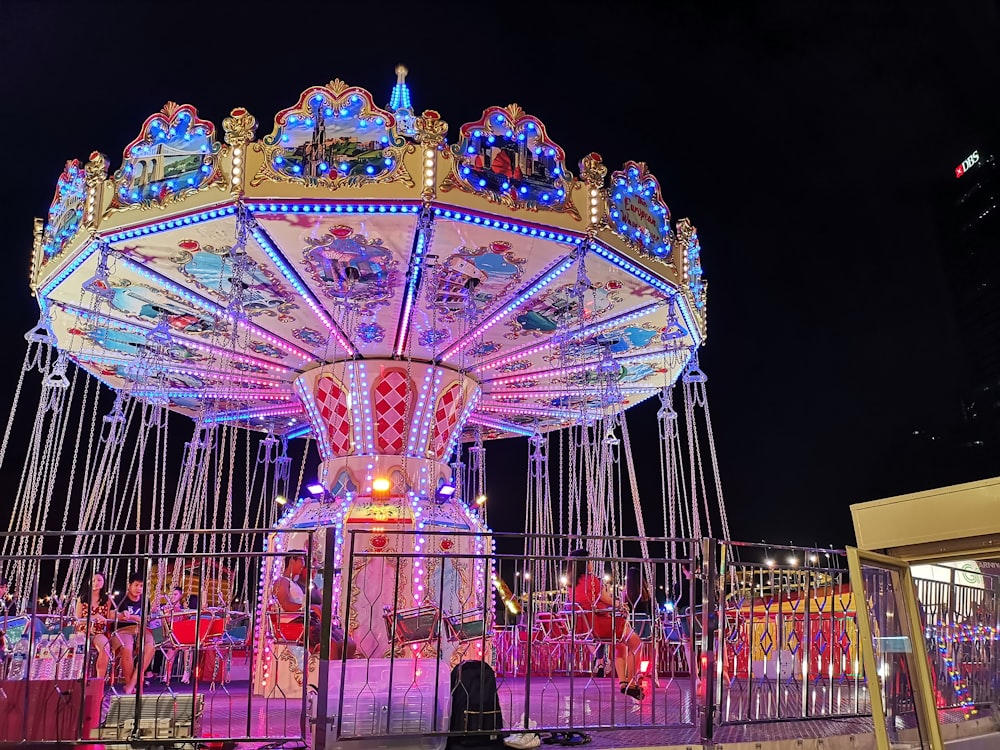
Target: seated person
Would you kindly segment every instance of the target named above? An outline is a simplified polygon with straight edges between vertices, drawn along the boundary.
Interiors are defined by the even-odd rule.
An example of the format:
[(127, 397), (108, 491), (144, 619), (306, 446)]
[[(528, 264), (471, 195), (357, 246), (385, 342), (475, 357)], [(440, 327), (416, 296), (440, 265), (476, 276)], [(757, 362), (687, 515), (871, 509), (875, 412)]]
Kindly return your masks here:
[(572, 551), (573, 565), (569, 599), (584, 611), (594, 637), (614, 641), (616, 672), (620, 681), (621, 692), (640, 701), (644, 695), (637, 681), (636, 664), (636, 655), (641, 645), (640, 637), (628, 626), (626, 614), (616, 609), (615, 602), (598, 577), (593, 574), (590, 566), (589, 553), (585, 548)]
[(0, 618), (14, 617), (18, 615), (18, 606), (9, 590), (8, 580), (4, 577), (0, 575)]
[[(321, 634), (321, 620), (322, 612), (321, 601), (318, 589), (309, 582), (303, 551), (294, 550), (285, 555), (282, 574), (273, 585), (272, 591), (281, 613), (303, 613), (286, 624), (300, 624), (304, 623), (304, 611), (309, 611), (309, 640), (311, 649), (318, 650)], [(346, 638), (342, 628), (335, 623), (331, 629), (331, 659), (340, 659), (343, 655), (345, 641), (347, 645), (347, 654), (350, 659), (355, 655), (356, 647), (352, 639)], [(303, 583), (309, 591), (308, 604), (306, 591), (303, 587)], [(296, 640), (304, 641), (305, 635), (303, 627), (303, 635)]]
[(130, 575), (126, 593), (117, 606), (115, 629), (111, 639), (111, 645), (119, 657), (125, 681), (123, 692), (128, 695), (135, 692), (138, 678), (146, 672), (155, 652), (155, 646), (153, 636), (148, 627), (142, 629), (141, 635), (143, 644), (140, 668), (136, 670), (135, 643), (139, 635), (143, 604), (144, 582), (142, 573), (136, 571)]
[(114, 601), (107, 593), (104, 573), (95, 572), (91, 580), (82, 587), (74, 612), (75, 621), (74, 625), (77, 633), (88, 633), (88, 625), (91, 644), (97, 653), (96, 667), (98, 678), (106, 679), (111, 656), (111, 648), (108, 631), (109, 625), (113, 623), (112, 613), (117, 611)]

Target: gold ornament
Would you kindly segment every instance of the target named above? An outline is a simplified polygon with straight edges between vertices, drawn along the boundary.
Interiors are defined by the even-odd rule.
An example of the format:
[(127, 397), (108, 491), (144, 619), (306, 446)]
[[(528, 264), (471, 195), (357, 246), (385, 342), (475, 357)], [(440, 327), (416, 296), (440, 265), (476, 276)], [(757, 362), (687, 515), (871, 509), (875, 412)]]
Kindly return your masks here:
[(607, 168), (604, 164), (601, 156), (595, 152), (592, 152), (581, 159), (579, 165), (580, 173), (580, 177), (588, 186), (600, 189), (604, 187), (604, 180), (607, 174)]
[(448, 125), (436, 110), (426, 110), (415, 120), (416, 130), (416, 140), (425, 147), (436, 148), (443, 144), (448, 130)]
[(244, 147), (254, 139), (257, 125), (256, 119), (244, 108), (239, 107), (233, 109), (228, 117), (223, 120), (224, 139), (225, 143), (233, 147)]

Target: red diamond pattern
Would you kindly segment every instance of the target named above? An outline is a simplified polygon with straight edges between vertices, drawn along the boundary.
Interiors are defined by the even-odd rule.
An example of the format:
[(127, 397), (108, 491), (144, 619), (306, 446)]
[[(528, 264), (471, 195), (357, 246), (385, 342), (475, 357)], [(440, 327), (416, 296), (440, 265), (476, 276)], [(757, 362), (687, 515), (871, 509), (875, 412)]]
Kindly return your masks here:
[(389, 370), (375, 383), (373, 401), (376, 421), (377, 448), (380, 453), (399, 456), (403, 450), (408, 416), (411, 411), (413, 394), (406, 374), (400, 370)]
[(320, 415), (323, 421), (327, 426), (331, 451), (334, 456), (341, 456), (348, 455), (351, 451), (352, 446), (351, 425), (348, 417), (349, 413), (345, 395), (343, 389), (331, 377), (320, 377), (315, 390), (315, 398)]
[(430, 445), (438, 459), (442, 458), (446, 450), (454, 429), (458, 421), (461, 402), (461, 387), (457, 382), (447, 388), (438, 401), (434, 417), (434, 422), (430, 441)]

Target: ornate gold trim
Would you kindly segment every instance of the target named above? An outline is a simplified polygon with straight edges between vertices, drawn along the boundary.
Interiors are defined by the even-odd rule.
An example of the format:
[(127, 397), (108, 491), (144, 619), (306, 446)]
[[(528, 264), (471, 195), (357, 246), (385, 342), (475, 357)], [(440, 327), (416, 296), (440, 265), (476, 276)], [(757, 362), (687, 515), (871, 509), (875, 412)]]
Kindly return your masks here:
[[(221, 146), (215, 139), (215, 127), (213, 123), (200, 118), (196, 108), (188, 104), (180, 105), (169, 100), (160, 111), (146, 118), (137, 137), (124, 148), (122, 166), (112, 175), (112, 186), (113, 192), (110, 204), (104, 214), (105, 218), (115, 211), (140, 209), (144, 210), (165, 206), (212, 187), (225, 182), (218, 159)], [(203, 134), (210, 147), (208, 152), (202, 152), (202, 168), (209, 167), (210, 171), (206, 179), (197, 186), (182, 187), (172, 191), (164, 198), (158, 197), (147, 197), (137, 201), (121, 202), (120, 189), (123, 184), (131, 187), (131, 179), (126, 179), (126, 168), (129, 162), (133, 158), (132, 149), (145, 142), (153, 145), (151, 127), (155, 121), (164, 120), (166, 128), (177, 125), (182, 114), (187, 114), (192, 120), (191, 127), (204, 128)], [(136, 155), (134, 158), (141, 160), (145, 157)], [(150, 181), (161, 183), (163, 179)], [(198, 152), (190, 152), (193, 157)]]
[[(333, 190), (346, 186), (353, 187), (371, 184), (383, 184), (399, 182), (412, 189), (416, 184), (403, 163), (404, 154), (413, 148), (397, 131), (393, 114), (374, 105), (371, 94), (363, 88), (351, 86), (336, 78), (325, 86), (306, 89), (300, 96), (297, 104), (279, 112), (275, 119), (272, 133), (253, 145), (254, 150), (263, 154), (262, 164), (249, 183), (254, 188), (268, 181), (322, 187)], [(340, 109), (353, 97), (360, 97), (362, 105), (360, 112), (356, 116), (359, 121), (373, 121), (377, 118), (382, 118), (390, 142), (381, 149), (381, 158), (392, 160), (392, 167), (388, 172), (371, 176), (359, 174), (341, 174), (337, 169), (329, 168), (323, 174), (291, 176), (274, 168), (275, 160), (291, 150), (282, 145), (282, 135), (287, 122), (298, 117), (308, 120), (315, 116), (309, 105), (310, 98), (321, 96), (327, 108)], [(324, 125), (328, 115), (324, 113)]]
[[(548, 137), (544, 124), (536, 118), (529, 115), (517, 104), (510, 104), (504, 108), (494, 106), (485, 110), (480, 120), (463, 125), (460, 129), (460, 140), (450, 149), (454, 164), (440, 187), (440, 192), (446, 192), (455, 189), (465, 193), (480, 196), (491, 202), (508, 207), (513, 210), (542, 211), (569, 215), (579, 221), (581, 217), (571, 196), (579, 181), (566, 169), (564, 150)], [(469, 165), (466, 142), (471, 137), (478, 137), (475, 132), (502, 129), (507, 139), (523, 126), (534, 133), (530, 136), (553, 151), (554, 160), (560, 172), (553, 183), (553, 190), (563, 190), (561, 198), (550, 203), (519, 197), (512, 187), (501, 192), (486, 187), (478, 189), (460, 175), (461, 170)], [(521, 132), (518, 140), (525, 141), (525, 135)], [(476, 169), (490, 171), (479, 164)]]
[(254, 139), (258, 122), (245, 108), (237, 107), (223, 120), (224, 142), (230, 146), (236, 148), (244, 147)]

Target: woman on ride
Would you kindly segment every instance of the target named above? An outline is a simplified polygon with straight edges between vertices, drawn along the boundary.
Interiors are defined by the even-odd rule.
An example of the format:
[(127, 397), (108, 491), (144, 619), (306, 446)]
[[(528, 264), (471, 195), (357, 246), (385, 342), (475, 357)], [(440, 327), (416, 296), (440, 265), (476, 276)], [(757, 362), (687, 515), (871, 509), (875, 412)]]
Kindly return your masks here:
[(570, 600), (582, 613), (582, 618), (588, 622), (593, 638), (614, 641), (616, 673), (620, 681), (620, 689), (622, 693), (638, 700), (644, 698), (636, 670), (637, 654), (641, 646), (641, 640), (628, 624), (626, 612), (618, 608), (612, 596), (604, 587), (600, 578), (593, 574), (587, 549), (578, 549), (571, 552), (573, 566), (572, 585), (570, 592)]
[(85, 633), (89, 630), (92, 646), (97, 652), (96, 668), (98, 677), (102, 679), (106, 678), (111, 657), (111, 647), (108, 632), (108, 623), (116, 619), (111, 612), (117, 612), (116, 604), (106, 591), (106, 580), (103, 573), (95, 571), (90, 582), (83, 585), (74, 611), (76, 633)]

